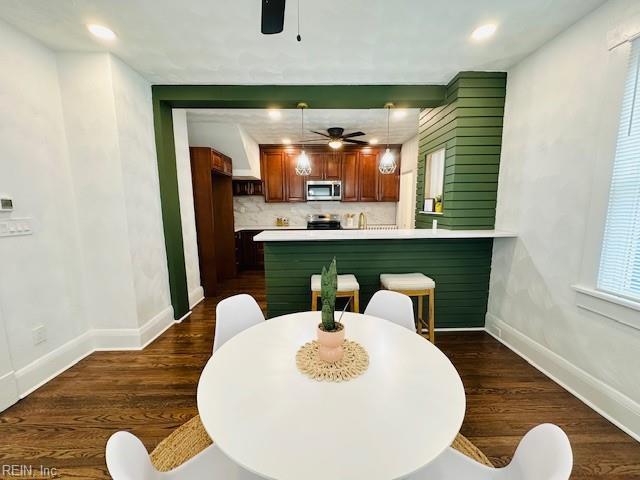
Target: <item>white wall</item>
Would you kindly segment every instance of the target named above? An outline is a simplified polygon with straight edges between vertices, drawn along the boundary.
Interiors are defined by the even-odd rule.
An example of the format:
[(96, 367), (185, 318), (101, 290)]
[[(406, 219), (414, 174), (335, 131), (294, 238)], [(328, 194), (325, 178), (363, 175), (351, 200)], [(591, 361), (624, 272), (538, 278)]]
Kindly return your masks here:
[(150, 84), (136, 72), (114, 56), (109, 56), (113, 86), (120, 158), (122, 172), (130, 257), (132, 268), (136, 299), (138, 326), (141, 326), (158, 315), (168, 315), (171, 308), (169, 283), (160, 200), (159, 182), (153, 125), (153, 114)]
[(410, 229), (415, 227), (416, 201), (417, 180), (418, 170), (419, 136), (416, 135), (402, 145), (401, 154), (400, 189), (400, 194), (397, 212), (397, 218), (396, 222), (399, 228), (405, 228)]
[(176, 152), (176, 162), (180, 207), (186, 273), (190, 307), (192, 307), (204, 297), (204, 292), (201, 285), (194, 206), (190, 161), (189, 145), (186, 110), (182, 109), (173, 109), (173, 118), (174, 141)]
[(239, 124), (195, 121), (188, 121), (189, 146), (206, 146), (214, 148), (233, 159), (233, 176), (238, 177), (249, 177), (260, 178), (260, 158), (259, 145)]
[[(0, 64), (10, 66), (0, 77), (0, 114), (4, 120), (0, 126), (0, 192), (14, 197), (15, 212), (0, 214), (4, 218), (32, 217), (33, 235), (0, 239), (0, 410), (29, 392), (96, 349), (141, 348), (174, 322), (169, 294), (166, 258), (164, 251), (152, 116), (150, 85), (123, 63), (108, 54), (56, 54), (7, 24), (0, 22)], [(32, 328), (43, 324), (47, 340), (34, 346)]]
[(508, 72), (504, 135), (500, 172), (496, 228), (517, 231), (517, 240), (496, 240), (494, 247), (487, 325), (488, 329), (630, 432), (640, 435), (640, 331), (578, 307), (573, 285), (595, 280), (593, 265), (597, 265), (621, 100), (629, 50), (628, 44), (612, 51), (607, 50), (607, 33), (640, 12), (640, 4), (632, 0), (610, 1), (554, 39)]
[(86, 273), (85, 286), (87, 294), (87, 305), (91, 306), (91, 326), (95, 328), (133, 328), (137, 323), (136, 300), (127, 231), (127, 219), (114, 98), (110, 63), (108, 54), (87, 54), (67, 53), (58, 55), (60, 84), (71, 168), (77, 203), (78, 223)]
[[(37, 42), (0, 21), (0, 64), (6, 67), (0, 77), (0, 170), (0, 192), (13, 196), (15, 207), (12, 217), (33, 217), (33, 235), (0, 239), (0, 304), (13, 370), (19, 370), (80, 335), (87, 330), (83, 289), (81, 246), (77, 233), (76, 204), (70, 171), (55, 55)], [(32, 327), (45, 325), (47, 341), (34, 347), (32, 338)]]

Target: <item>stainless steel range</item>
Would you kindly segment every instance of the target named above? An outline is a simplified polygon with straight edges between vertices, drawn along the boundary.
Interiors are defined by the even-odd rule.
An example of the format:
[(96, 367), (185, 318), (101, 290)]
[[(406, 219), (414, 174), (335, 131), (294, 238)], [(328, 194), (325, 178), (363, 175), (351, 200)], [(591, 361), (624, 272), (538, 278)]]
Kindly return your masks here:
[(309, 215), (307, 223), (307, 229), (330, 230), (335, 230), (342, 229), (340, 220), (340, 216), (336, 214), (318, 214), (314, 215)]

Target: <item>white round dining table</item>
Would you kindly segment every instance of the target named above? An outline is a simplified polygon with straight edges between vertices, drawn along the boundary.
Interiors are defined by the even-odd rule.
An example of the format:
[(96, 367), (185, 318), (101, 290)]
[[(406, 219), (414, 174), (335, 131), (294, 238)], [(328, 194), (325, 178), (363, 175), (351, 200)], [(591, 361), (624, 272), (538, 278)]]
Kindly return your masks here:
[(391, 480), (404, 478), (434, 460), (453, 442), (462, 424), (465, 410), (464, 388), (456, 369), (438, 348), (414, 332), (380, 318), (347, 312), (343, 318), (347, 339), (360, 343), (369, 353), (369, 367), (361, 376), (346, 382), (335, 383), (312, 380), (298, 371), (296, 365), (296, 351), (305, 343), (315, 339), (321, 312), (303, 312), (273, 318), (241, 332), (219, 348), (205, 366), (198, 385), (197, 404), (203, 425), (214, 442), (227, 456), (246, 469), (265, 478), (283, 480)]

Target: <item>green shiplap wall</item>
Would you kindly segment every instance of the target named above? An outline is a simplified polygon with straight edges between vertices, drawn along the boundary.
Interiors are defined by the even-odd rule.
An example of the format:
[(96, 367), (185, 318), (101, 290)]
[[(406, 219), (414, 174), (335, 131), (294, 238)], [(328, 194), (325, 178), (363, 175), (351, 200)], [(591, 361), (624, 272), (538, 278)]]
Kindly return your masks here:
[(487, 305), (493, 239), (484, 239), (429, 239), (296, 242), (266, 242), (264, 250), (268, 317), (309, 310), (311, 301), (310, 278), (312, 274), (320, 273), (323, 265), (328, 265), (333, 257), (337, 257), (338, 273), (355, 273), (361, 288), (360, 310), (363, 311), (372, 295), (379, 289), (379, 273), (404, 273), (421, 272), (436, 280), (436, 327), (483, 327)]
[[(443, 106), (422, 110), (419, 121), (419, 145), (416, 228), (431, 228), (433, 219), (438, 219), (438, 226), (450, 229), (494, 229), (498, 177), (506, 86), (506, 73), (472, 72), (461, 72), (447, 86), (446, 101)], [(446, 147), (443, 198), (444, 215), (420, 214), (423, 207), (425, 162), (426, 154)]]

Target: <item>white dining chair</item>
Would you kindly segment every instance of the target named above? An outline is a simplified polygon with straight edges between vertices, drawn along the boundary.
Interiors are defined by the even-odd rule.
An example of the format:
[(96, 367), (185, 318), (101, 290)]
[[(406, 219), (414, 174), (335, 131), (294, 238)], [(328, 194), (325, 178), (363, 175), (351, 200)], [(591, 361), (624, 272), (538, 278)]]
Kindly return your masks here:
[(121, 431), (112, 435), (106, 445), (106, 462), (108, 470), (114, 480), (199, 480), (203, 479), (220, 480), (256, 480), (262, 478), (241, 468), (220, 451), (214, 444), (210, 446), (180, 466), (168, 472), (159, 472), (153, 465), (146, 449), (140, 440), (130, 432)]
[(385, 319), (414, 331), (416, 331), (413, 306), (412, 300), (407, 295), (389, 290), (380, 290), (375, 293), (369, 302), (364, 312), (365, 315), (369, 315)]
[(247, 294), (239, 294), (225, 299), (219, 302), (216, 308), (216, 321), (213, 351), (214, 352), (227, 341), (242, 331), (265, 320), (265, 318), (259, 306), (253, 297)]
[(530, 430), (521, 440), (510, 464), (503, 468), (492, 468), (479, 463), (450, 447), (434, 461), (408, 478), (412, 480), (546, 480), (568, 480), (572, 471), (573, 457), (571, 448), (567, 435), (558, 426), (551, 424), (542, 424)]

